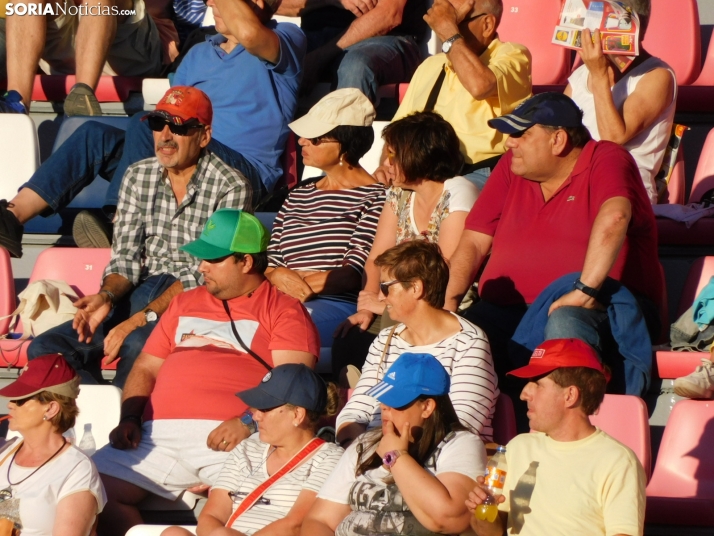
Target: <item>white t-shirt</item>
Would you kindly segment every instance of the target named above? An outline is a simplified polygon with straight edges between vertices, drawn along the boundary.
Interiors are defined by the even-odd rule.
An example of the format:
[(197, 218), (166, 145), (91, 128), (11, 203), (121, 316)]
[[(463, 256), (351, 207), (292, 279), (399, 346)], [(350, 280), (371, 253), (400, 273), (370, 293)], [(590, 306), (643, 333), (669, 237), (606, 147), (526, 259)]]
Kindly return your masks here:
[[(396, 485), (384, 482), (392, 475), (383, 466), (370, 470), (359, 476), (355, 476), (358, 459), (357, 448), (365, 438), (369, 439), (372, 433), (362, 435), (349, 446), (318, 494), (318, 498), (342, 504), (349, 504), (353, 510), (337, 527), (335, 536), (349, 536), (365, 534), (427, 536), (435, 534), (423, 527), (410, 511)], [(469, 432), (463, 431), (449, 435), (437, 448), (435, 452), (425, 465), (426, 471), (436, 476), (443, 473), (459, 473), (474, 480), (484, 473), (487, 461), (484, 445), (477, 436)]]
[[(308, 490), (317, 493), (342, 455), (343, 449), (333, 443), (325, 443), (306, 461), (276, 482), (253, 506), (237, 518), (231, 527), (247, 535), (251, 535), (269, 524), (285, 517), (293, 506), (301, 491)], [(260, 441), (258, 432), (239, 444), (230, 454), (213, 488), (241, 493), (243, 498), (269, 478), (266, 468), (265, 460), (272, 447)], [(239, 503), (234, 505), (233, 512), (238, 507)]]
[[(22, 525), (21, 536), (52, 536), (55, 518), (58, 503), (64, 498), (77, 492), (90, 491), (97, 500), (97, 515), (101, 512), (106, 502), (106, 497), (100, 477), (91, 459), (73, 445), (58, 455), (26, 480), (12, 487), (13, 498), (0, 503), (0, 515), (16, 508), (19, 502), (19, 512)], [(15, 461), (10, 470), (10, 479), (14, 482), (20, 481), (35, 471), (36, 467), (20, 467)], [(9, 456), (0, 467), (0, 490), (10, 487), (7, 476), (9, 466), (12, 456)], [(7, 448), (2, 455), (9, 453)]]

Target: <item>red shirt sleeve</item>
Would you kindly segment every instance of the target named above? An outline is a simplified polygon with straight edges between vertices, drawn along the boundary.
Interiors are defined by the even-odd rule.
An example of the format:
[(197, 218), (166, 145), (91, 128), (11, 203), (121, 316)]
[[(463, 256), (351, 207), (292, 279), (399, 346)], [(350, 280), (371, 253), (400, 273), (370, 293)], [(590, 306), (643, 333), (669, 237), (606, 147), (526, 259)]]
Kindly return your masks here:
[(178, 321), (178, 307), (177, 302), (180, 301), (181, 294), (172, 299), (167, 309), (161, 317), (146, 342), (143, 351), (150, 355), (165, 359), (171, 354), (175, 347), (175, 342), (174, 337), (177, 329)]
[(613, 197), (625, 197), (633, 204), (641, 195), (640, 190), (645, 191), (644, 185), (634, 160), (630, 153), (618, 145), (610, 142), (600, 142), (596, 146), (592, 160), (591, 179), (590, 183), (592, 198), (597, 204), (601, 205)]
[(494, 169), (468, 216), (465, 223), (465, 229), (480, 232), (494, 237), (509, 191), (511, 180), (510, 165), (512, 154), (509, 149), (504, 155)]
[(318, 332), (309, 314), (303, 305), (296, 300), (283, 298), (280, 307), (281, 311), (275, 316), (271, 330), (271, 338), (268, 346), (270, 351), (280, 350), (309, 352), (318, 358), (320, 353), (320, 341)]

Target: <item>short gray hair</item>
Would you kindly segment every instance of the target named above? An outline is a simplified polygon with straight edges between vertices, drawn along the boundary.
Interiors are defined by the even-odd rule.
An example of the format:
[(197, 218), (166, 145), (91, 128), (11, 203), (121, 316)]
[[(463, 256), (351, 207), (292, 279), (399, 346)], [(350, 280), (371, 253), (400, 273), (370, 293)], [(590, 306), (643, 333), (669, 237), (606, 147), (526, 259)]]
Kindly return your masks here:
[(499, 23), (502, 17), (503, 9), (503, 5), (502, 0), (480, 0), (476, 2), (475, 9), (478, 5), (478, 10), (481, 12), (494, 15)]

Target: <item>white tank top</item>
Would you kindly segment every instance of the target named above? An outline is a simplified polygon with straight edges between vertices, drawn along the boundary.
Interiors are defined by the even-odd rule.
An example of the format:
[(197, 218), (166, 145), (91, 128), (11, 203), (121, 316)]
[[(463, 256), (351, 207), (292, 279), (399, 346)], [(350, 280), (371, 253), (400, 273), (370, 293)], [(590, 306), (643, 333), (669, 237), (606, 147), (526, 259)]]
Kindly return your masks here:
[[(623, 145), (633, 155), (640, 172), (651, 203), (655, 204), (657, 200), (657, 191), (655, 183), (655, 177), (661, 166), (665, 149), (669, 140), (675, 111), (677, 90), (675, 75), (671, 67), (658, 58), (650, 57), (627, 73), (611, 88), (615, 106), (621, 113), (626, 99), (632, 93), (643, 76), (656, 68), (663, 68), (669, 70), (674, 82), (674, 92), (672, 100), (651, 126)], [(595, 140), (600, 140), (596, 117), (594, 97), (588, 88), (588, 80), (589, 72), (586, 66), (582, 65), (572, 73), (569, 79), (573, 99), (583, 112), (583, 122)]]

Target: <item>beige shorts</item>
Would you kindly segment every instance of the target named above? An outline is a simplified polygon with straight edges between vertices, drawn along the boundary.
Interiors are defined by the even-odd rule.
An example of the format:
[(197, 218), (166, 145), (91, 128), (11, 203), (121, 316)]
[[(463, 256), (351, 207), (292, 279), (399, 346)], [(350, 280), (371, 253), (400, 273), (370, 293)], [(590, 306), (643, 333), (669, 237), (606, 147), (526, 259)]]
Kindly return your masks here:
[[(116, 36), (109, 50), (103, 71), (104, 75), (155, 77), (159, 75), (162, 69), (162, 47), (158, 30), (153, 21), (146, 11), (144, 0), (133, 0), (136, 13), (117, 26)], [(39, 65), (46, 74), (75, 74), (75, 39), (81, 15), (68, 12), (48, 21), (47, 26), (45, 48)]]

